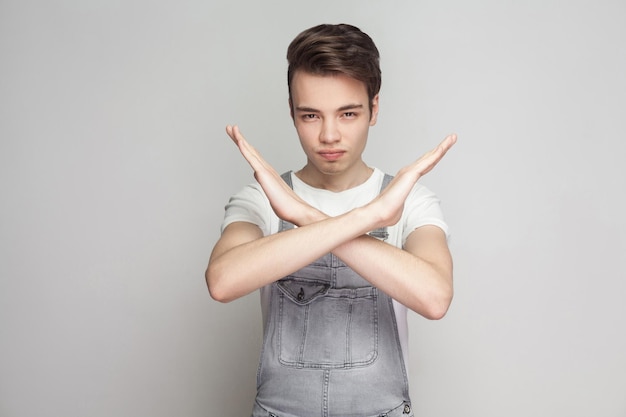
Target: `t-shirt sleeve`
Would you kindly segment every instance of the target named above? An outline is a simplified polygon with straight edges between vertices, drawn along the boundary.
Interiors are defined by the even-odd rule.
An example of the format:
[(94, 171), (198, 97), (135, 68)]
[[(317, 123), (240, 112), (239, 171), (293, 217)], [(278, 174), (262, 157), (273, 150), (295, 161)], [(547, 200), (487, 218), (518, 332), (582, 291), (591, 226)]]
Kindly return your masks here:
[(440, 227), (444, 232), (449, 240), (449, 228), (445, 221), (439, 198), (434, 193), (424, 186), (418, 183), (414, 188), (406, 201), (404, 213), (403, 212), (404, 223), (402, 241), (403, 246), (410, 234), (416, 229), (422, 226), (429, 225), (434, 225)]
[(264, 235), (269, 235), (272, 209), (262, 189), (258, 183), (254, 183), (247, 186), (231, 197), (225, 207), (225, 215), (221, 227), (222, 232), (230, 223), (241, 221), (252, 223), (256, 225), (262, 230)]

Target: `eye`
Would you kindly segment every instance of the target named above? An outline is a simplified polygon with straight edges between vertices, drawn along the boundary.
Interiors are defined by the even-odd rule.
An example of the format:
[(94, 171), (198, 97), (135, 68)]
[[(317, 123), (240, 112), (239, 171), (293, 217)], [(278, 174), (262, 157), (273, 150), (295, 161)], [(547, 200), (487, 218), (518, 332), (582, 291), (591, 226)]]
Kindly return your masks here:
[(356, 112), (349, 111), (351, 112), (345, 112), (343, 115), (344, 118), (354, 118), (358, 115), (357, 114)]

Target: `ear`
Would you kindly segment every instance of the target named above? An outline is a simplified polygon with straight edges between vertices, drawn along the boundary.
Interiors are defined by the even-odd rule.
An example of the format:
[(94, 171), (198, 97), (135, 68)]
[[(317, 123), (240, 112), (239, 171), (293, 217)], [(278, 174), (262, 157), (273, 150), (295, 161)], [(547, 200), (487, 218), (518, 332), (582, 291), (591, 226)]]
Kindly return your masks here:
[(378, 94), (372, 99), (371, 106), (371, 114), (370, 121), (369, 125), (372, 126), (376, 125), (379, 108), (379, 96)]

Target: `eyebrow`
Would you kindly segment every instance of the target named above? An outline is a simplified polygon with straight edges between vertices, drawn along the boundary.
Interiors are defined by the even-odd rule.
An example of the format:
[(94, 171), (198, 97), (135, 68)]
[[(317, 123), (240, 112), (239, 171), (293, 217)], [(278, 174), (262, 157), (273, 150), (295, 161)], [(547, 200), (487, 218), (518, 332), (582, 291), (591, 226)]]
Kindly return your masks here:
[[(344, 111), (349, 110), (362, 109), (364, 106), (361, 104), (348, 104), (338, 108), (337, 111)], [(313, 108), (305, 106), (297, 106), (296, 109), (297, 112), (318, 113), (320, 110)]]

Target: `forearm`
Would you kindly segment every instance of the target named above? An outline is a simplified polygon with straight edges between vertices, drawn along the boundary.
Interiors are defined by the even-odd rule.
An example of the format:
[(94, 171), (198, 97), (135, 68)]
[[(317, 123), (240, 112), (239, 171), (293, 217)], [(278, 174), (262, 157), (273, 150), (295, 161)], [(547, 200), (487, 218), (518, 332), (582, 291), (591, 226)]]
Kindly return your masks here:
[[(382, 211), (379, 205), (369, 204), (358, 211), (361, 216), (373, 220), (369, 223), (370, 227), (363, 233), (341, 243), (333, 248), (332, 252), (351, 268), (374, 286), (409, 308), (427, 318), (436, 319), (443, 317), (447, 311), (453, 295), (452, 280), (452, 263), (443, 231), (434, 226), (427, 226), (411, 234), (407, 242), (408, 247), (404, 250), (365, 234), (365, 233), (390, 222), (386, 217), (378, 218)], [(317, 212), (315, 220), (329, 218), (325, 214)], [(336, 227), (338, 231), (350, 224), (343, 221)], [(427, 245), (432, 251), (423, 249)], [(416, 240), (420, 240), (419, 246), (415, 244)], [(418, 255), (423, 253), (425, 257)]]
[(212, 255), (206, 275), (211, 294), (215, 299), (226, 302), (238, 298), (294, 272), (343, 244), (371, 230), (371, 220), (366, 217), (361, 209), (355, 209), (343, 215), (335, 217), (327, 217), (321, 213), (313, 214), (309, 213), (308, 224), (289, 230), (236, 245), (222, 253), (216, 248), (217, 252)]
[(334, 254), (370, 283), (396, 300), (424, 317), (431, 319), (438, 319), (444, 316), (451, 302), (453, 294), (451, 268), (437, 266), (409, 252), (369, 236), (364, 235), (340, 245), (333, 250)]

